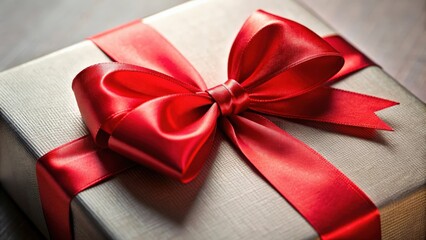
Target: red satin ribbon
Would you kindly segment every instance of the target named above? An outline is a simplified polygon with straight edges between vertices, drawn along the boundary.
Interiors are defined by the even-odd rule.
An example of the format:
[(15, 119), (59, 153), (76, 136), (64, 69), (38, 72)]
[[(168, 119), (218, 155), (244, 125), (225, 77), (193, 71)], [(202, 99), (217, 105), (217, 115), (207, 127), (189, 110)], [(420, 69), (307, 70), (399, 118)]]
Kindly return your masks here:
[[(222, 85), (207, 89), (200, 75), (191, 65), (171, 44), (152, 28), (137, 21), (94, 37), (90, 39), (114, 60), (122, 63), (108, 63), (91, 66), (79, 73), (72, 84), (84, 120), (96, 144), (86, 137), (52, 151), (38, 161), (37, 172), (42, 203), (51, 237), (57, 239), (71, 238), (69, 203), (78, 192), (134, 165), (112, 151), (184, 182), (192, 180), (199, 172), (209, 153), (218, 123), (221, 129), (235, 145), (280, 194), (288, 200), (313, 227), (323, 239), (351, 238), (356, 239), (380, 239), (380, 217), (376, 207), (363, 192), (342, 173), (319, 154), (255, 112), (278, 116), (368, 128), (391, 130), (374, 112), (397, 104), (391, 101), (327, 87), (329, 82), (374, 64), (340, 37), (332, 36), (324, 40), (308, 29), (294, 22), (259, 10), (247, 20), (235, 39), (229, 58), (228, 80)], [(335, 48), (342, 52), (347, 62), (339, 73), (343, 63), (342, 55)]]

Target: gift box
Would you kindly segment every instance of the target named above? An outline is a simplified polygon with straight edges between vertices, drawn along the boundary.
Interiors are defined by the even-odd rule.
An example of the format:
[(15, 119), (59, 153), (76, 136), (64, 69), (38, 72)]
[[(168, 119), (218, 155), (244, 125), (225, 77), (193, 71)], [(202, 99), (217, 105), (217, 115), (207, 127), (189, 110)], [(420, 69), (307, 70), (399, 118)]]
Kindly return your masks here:
[[(209, 157), (199, 176), (189, 183), (184, 184), (143, 167), (134, 167), (80, 193), (72, 200), (71, 207), (72, 222), (75, 239), (96, 239), (100, 238), (129, 239), (151, 238), (158, 239), (257, 239), (261, 238), (280, 239), (310, 239), (319, 237), (311, 225), (253, 168), (222, 134), (218, 131)], [(393, 127), (394, 131), (372, 131), (364, 129), (338, 130), (326, 124), (313, 125), (267, 116), (271, 121), (308, 145), (327, 159), (367, 194), (378, 208), (381, 216), (382, 238), (387, 239), (424, 239), (425, 227), (425, 169), (426, 149), (425, 140), (426, 106), (408, 92), (377, 66), (371, 66), (347, 77), (332, 87), (393, 100), (401, 104), (376, 113), (386, 122)], [(71, 86), (74, 77), (83, 69), (94, 64), (111, 61), (98, 47), (88, 39), (67, 48), (4, 72), (0, 74), (0, 107), (1, 111), (0, 134), (0, 175), (2, 185), (44, 235), (49, 236), (40, 201), (35, 162), (47, 153), (58, 147), (88, 134), (76, 102)], [(246, 18), (256, 10), (261, 9), (301, 23), (321, 36), (331, 35), (336, 33), (312, 13), (293, 1), (231, 1), (220, 0), (216, 1), (193, 1), (145, 19), (144, 23), (153, 27), (177, 48), (199, 72), (209, 88), (227, 80), (227, 61), (232, 42)]]

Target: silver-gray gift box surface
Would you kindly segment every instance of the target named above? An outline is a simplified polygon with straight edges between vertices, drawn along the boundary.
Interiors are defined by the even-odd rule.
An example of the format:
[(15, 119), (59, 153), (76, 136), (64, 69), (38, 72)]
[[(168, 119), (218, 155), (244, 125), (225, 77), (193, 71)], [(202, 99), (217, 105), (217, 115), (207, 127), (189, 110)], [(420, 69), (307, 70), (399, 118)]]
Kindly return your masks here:
[[(211, 154), (200, 176), (190, 184), (182, 184), (141, 167), (124, 172), (106, 182), (83, 192), (73, 199), (72, 208), (74, 231), (76, 239), (100, 238), (133, 239), (284, 239), (311, 239), (317, 237), (316, 233), (302, 217), (270, 186), (250, 166), (222, 135), (218, 134)], [(377, 114), (394, 128), (394, 132), (378, 131), (373, 138), (364, 138), (338, 133), (325, 129), (319, 129), (271, 117), (275, 123), (316, 150), (343, 172), (365, 192), (379, 208), (382, 216), (383, 238), (424, 238), (425, 229), (426, 135), (426, 107), (378, 67), (369, 67), (334, 85), (335, 87), (385, 98), (400, 102), (400, 105), (382, 111)], [(87, 134), (70, 87), (75, 75), (84, 68), (93, 64), (110, 61), (91, 41), (84, 41), (70, 47), (4, 72), (0, 74), (0, 182), (16, 202), (42, 232), (47, 236), (47, 232), (40, 203), (35, 171), (36, 160), (56, 147)], [(228, 54), (233, 40), (246, 18), (258, 8), (300, 22), (322, 36), (334, 34), (333, 30), (312, 14), (292, 0), (276, 1), (253, 0), (249, 1), (204, 0), (187, 3), (143, 20), (164, 35), (194, 66), (202, 75), (209, 87), (225, 81)]]

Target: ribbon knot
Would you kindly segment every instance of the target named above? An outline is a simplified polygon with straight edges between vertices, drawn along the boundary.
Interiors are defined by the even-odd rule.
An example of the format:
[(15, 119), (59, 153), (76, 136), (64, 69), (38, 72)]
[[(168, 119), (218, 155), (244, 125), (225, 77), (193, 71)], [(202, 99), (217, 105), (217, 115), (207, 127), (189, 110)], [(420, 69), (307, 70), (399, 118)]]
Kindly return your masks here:
[(236, 115), (237, 114), (244, 111), (248, 108), (250, 101), (248, 93), (245, 90), (238, 82), (233, 79), (229, 79), (223, 84), (214, 87), (207, 90), (206, 91), (215, 101), (218, 105), (222, 116)]

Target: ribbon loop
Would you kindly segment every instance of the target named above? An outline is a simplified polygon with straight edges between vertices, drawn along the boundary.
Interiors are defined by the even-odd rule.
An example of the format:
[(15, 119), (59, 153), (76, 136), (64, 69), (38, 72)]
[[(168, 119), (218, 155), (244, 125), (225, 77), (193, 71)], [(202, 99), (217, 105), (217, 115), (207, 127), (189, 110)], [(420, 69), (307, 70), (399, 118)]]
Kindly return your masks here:
[(228, 79), (225, 83), (209, 89), (205, 91), (216, 101), (221, 112), (221, 116), (226, 116), (230, 115), (237, 114), (244, 111), (248, 108), (249, 104), (249, 95), (241, 85), (236, 81), (232, 79)]

